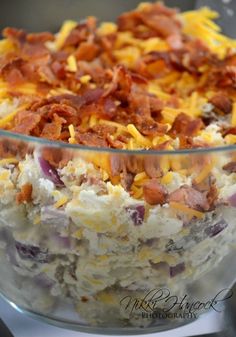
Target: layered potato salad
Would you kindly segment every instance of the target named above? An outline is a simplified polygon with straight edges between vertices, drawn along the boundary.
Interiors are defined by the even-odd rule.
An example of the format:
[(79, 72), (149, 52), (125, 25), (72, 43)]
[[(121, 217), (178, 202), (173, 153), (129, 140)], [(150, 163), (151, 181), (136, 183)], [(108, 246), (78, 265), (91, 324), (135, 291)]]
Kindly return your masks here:
[(109, 22), (101, 23), (92, 16), (81, 22), (66, 21), (58, 33), (26, 33), (23, 29), (5, 28), (0, 45), (0, 270), (0, 292), (23, 309), (53, 317), (61, 308), (59, 317), (67, 317), (62, 308), (67, 305), (72, 319), (80, 324), (110, 327), (146, 326), (156, 324), (158, 319), (142, 313), (156, 313), (165, 309), (166, 304), (161, 303), (150, 311), (146, 304), (138, 305), (147, 294), (156, 289), (169, 289), (172, 295), (182, 296), (189, 285), (218, 266), (224, 257), (232, 251), (236, 240), (236, 153), (233, 146), (236, 142), (236, 42), (222, 34), (220, 28), (214, 21), (219, 15), (208, 8), (181, 13), (176, 9), (170, 9), (159, 3), (141, 3), (136, 10), (120, 15), (116, 23)]

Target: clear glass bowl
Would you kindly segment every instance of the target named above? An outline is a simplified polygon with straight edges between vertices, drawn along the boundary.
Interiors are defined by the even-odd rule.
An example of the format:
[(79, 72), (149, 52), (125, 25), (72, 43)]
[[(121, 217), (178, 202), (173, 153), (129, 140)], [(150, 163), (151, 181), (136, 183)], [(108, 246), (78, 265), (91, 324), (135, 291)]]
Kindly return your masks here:
[[(21, 311), (50, 323), (67, 328), (96, 333), (135, 334), (168, 330), (188, 323), (210, 310), (222, 311), (228, 297), (232, 295), (230, 289), (236, 279), (236, 261), (235, 257), (236, 237), (236, 174), (230, 171), (236, 161), (236, 146), (175, 152), (161, 151), (124, 151), (90, 148), (53, 142), (15, 134), (5, 131), (0, 132), (0, 293)], [(98, 12), (101, 19), (110, 19), (113, 15), (134, 7), (139, 1), (124, 2), (116, 0), (113, 14), (106, 10), (109, 2), (104, 0), (94, 9), (94, 2), (62, 1), (45, 1), (35, 2), (24, 0), (24, 5), (11, 12), (9, 1), (4, 3), (1, 13), (8, 21), (1, 20), (2, 26), (15, 25), (33, 30), (54, 29), (66, 18), (78, 18), (75, 9), (79, 8), (80, 17)], [(145, 187), (146, 202), (143, 197), (143, 186), (150, 179), (163, 184), (165, 189), (157, 192), (153, 185)], [(131, 196), (121, 185), (129, 184), (131, 175), (135, 176)], [(171, 5), (189, 6), (191, 0), (180, 1), (170, 1)], [(34, 21), (30, 20), (34, 16), (28, 15), (31, 11), (38, 14)], [(222, 24), (231, 20), (228, 16)]]
[[(221, 311), (235, 278), (236, 208), (236, 184), (235, 173), (229, 173), (229, 164), (236, 161), (235, 147), (174, 152), (141, 151), (136, 152), (96, 149), (58, 143), (0, 131), (0, 191), (1, 195), (0, 240), (0, 287), (2, 295), (21, 310), (58, 325), (79, 330), (107, 333), (142, 333), (165, 330), (188, 323), (210, 309)], [(164, 191), (157, 192), (151, 184), (145, 186), (145, 202), (142, 193), (142, 187), (150, 177), (166, 186)], [(120, 184), (120, 180), (129, 184), (129, 174), (135, 174), (131, 196)], [(219, 193), (216, 198), (215, 187)]]

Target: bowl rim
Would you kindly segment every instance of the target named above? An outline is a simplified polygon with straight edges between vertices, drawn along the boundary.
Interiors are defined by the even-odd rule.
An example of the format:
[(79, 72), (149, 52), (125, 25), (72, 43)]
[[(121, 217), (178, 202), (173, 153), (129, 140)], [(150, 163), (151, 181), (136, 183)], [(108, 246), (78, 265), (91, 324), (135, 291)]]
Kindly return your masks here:
[(219, 146), (215, 147), (197, 148), (190, 149), (168, 150), (148, 150), (142, 149), (138, 150), (118, 149), (102, 147), (86, 146), (79, 144), (73, 144), (67, 143), (60, 141), (52, 141), (45, 138), (36, 137), (12, 132), (6, 130), (0, 129), (0, 140), (3, 136), (5, 138), (10, 138), (28, 143), (37, 143), (38, 145), (42, 145), (50, 147), (72, 150), (77, 150), (87, 152), (94, 152), (101, 153), (103, 152), (122, 155), (122, 154), (133, 155), (142, 155), (146, 156), (151, 155), (156, 155), (160, 156), (165, 155), (171, 155), (169, 156), (180, 155), (203, 154), (225, 152), (232, 151), (236, 151), (236, 145)]

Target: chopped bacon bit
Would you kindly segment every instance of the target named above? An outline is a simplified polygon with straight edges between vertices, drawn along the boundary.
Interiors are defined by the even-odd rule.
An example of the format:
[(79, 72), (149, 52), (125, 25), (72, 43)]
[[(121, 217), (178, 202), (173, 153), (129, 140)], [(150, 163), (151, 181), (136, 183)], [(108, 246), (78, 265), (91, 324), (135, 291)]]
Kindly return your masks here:
[(40, 115), (34, 113), (30, 111), (25, 110), (18, 113), (15, 120), (15, 127), (11, 130), (14, 132), (23, 134), (30, 135), (31, 131), (38, 125), (41, 119)]
[(209, 100), (209, 102), (215, 106), (219, 111), (225, 113), (223, 114), (228, 114), (232, 112), (232, 108), (233, 106), (232, 101), (228, 96), (223, 93), (218, 93)]
[(108, 134), (106, 139), (107, 139), (108, 142), (111, 147), (117, 149), (123, 149), (124, 147), (124, 143), (117, 139), (113, 139), (111, 136), (111, 135)]
[(157, 179), (153, 179), (144, 184), (143, 188), (144, 198), (148, 204), (149, 203), (151, 205), (161, 205), (167, 202), (167, 192), (164, 186), (159, 183)]
[(236, 173), (236, 162), (231, 162), (223, 166), (223, 170), (227, 171), (229, 173)]
[(16, 202), (19, 204), (27, 202), (25, 203), (27, 203), (31, 201), (32, 195), (32, 185), (29, 183), (26, 184), (21, 187), (21, 191), (16, 195)]
[(10, 85), (17, 85), (23, 83), (25, 80), (24, 76), (23, 76), (21, 67), (23, 66), (24, 62), (21, 58), (17, 58), (10, 61), (10, 62), (4, 65), (1, 69), (1, 74), (6, 81), (9, 82)]
[(116, 127), (103, 124), (102, 126), (102, 124), (98, 124), (93, 127), (92, 128), (93, 131), (99, 135), (103, 137), (108, 137), (106, 136), (111, 135), (116, 132), (117, 128)]
[(66, 39), (63, 46), (64, 48), (68, 47), (75, 46), (77, 47), (81, 42), (86, 40), (88, 36), (88, 31), (86, 23), (81, 23), (83, 24), (79, 24), (73, 29), (72, 30)]
[(180, 33), (180, 23), (175, 20), (174, 19), (164, 15), (156, 14), (151, 13), (153, 12), (149, 12), (145, 13), (145, 12), (140, 15), (143, 22), (145, 24), (150, 28), (157, 32), (158, 35), (164, 38)]
[(26, 36), (26, 40), (30, 43), (44, 43), (48, 41), (53, 41), (55, 40), (55, 36), (52, 33), (48, 32), (43, 32), (39, 33), (29, 34)]
[(66, 78), (66, 69), (65, 65), (57, 61), (55, 61), (51, 64), (51, 68), (53, 72), (58, 79), (63, 80)]
[(64, 43), (63, 48), (69, 47), (73, 46), (78, 47), (78, 46), (81, 42), (85, 41), (90, 38), (94, 34), (96, 27), (96, 18), (94, 17), (90, 17), (88, 18), (87, 18), (86, 22), (79, 24), (73, 29), (72, 30), (69, 35), (66, 39)]
[[(148, 7), (142, 10), (137, 10), (125, 13), (118, 18), (118, 26), (121, 31), (130, 31), (134, 32), (135, 36), (147, 38), (157, 35), (165, 38), (171, 35), (176, 34), (180, 31), (181, 25), (179, 21), (175, 18), (176, 10), (171, 10), (162, 5), (158, 3)], [(144, 24), (147, 27), (152, 31), (141, 33), (139, 27)]]
[(4, 29), (2, 33), (3, 37), (8, 38), (11, 40), (12, 40), (19, 46), (24, 43), (27, 35), (25, 31), (23, 30), (10, 27), (8, 27)]
[(175, 120), (172, 127), (171, 132), (175, 134), (182, 134), (188, 136), (195, 136), (204, 126), (204, 125), (201, 119), (198, 118), (194, 119), (184, 113), (182, 113), (178, 115)]
[(138, 128), (140, 132), (144, 135), (149, 136), (155, 136), (167, 134), (166, 133), (168, 129), (168, 126), (163, 124), (158, 123), (153, 120), (149, 119), (142, 121), (140, 125), (138, 123)]
[(103, 89), (99, 88), (95, 89), (93, 89), (87, 90), (83, 96), (82, 95), (82, 99), (81, 103), (84, 105), (88, 105), (96, 102), (102, 97), (104, 93)]
[(200, 211), (205, 211), (209, 210), (209, 204), (206, 195), (191, 187), (186, 185), (181, 187), (169, 195), (169, 202), (175, 202), (184, 204), (195, 210)]
[(50, 123), (46, 123), (44, 127), (40, 136), (43, 138), (46, 138), (50, 140), (59, 140), (61, 135), (62, 127), (62, 125), (66, 123), (66, 121), (65, 119), (60, 117), (55, 113), (53, 116), (53, 121)]
[(94, 44), (89, 42), (82, 42), (77, 50), (76, 49), (75, 56), (77, 60), (80, 60), (91, 61), (98, 55), (100, 48)]
[(43, 65), (38, 67), (38, 70), (37, 70), (41, 80), (53, 85), (57, 85), (58, 83), (58, 81), (51, 68), (47, 65)]
[(79, 143), (87, 146), (98, 147), (108, 147), (108, 144), (106, 140), (101, 136), (95, 133), (89, 132), (85, 133), (78, 133), (76, 136), (77, 139)]
[(124, 96), (126, 97), (130, 92), (131, 91), (132, 79), (131, 75), (125, 67), (121, 65), (119, 65), (114, 68), (113, 76), (111, 84), (108, 89), (107, 89), (103, 95), (103, 97), (106, 97), (112, 94), (118, 90), (119, 91), (123, 90), (122, 91)]
[(132, 90), (131, 94), (129, 97), (130, 103), (130, 107), (134, 113), (145, 118), (150, 117), (151, 117), (150, 99), (149, 99), (148, 95), (145, 95), (139, 92), (135, 92)]
[(223, 130), (223, 136), (227, 136), (229, 134), (236, 135), (236, 127), (231, 127), (229, 128), (225, 128), (227, 129)]

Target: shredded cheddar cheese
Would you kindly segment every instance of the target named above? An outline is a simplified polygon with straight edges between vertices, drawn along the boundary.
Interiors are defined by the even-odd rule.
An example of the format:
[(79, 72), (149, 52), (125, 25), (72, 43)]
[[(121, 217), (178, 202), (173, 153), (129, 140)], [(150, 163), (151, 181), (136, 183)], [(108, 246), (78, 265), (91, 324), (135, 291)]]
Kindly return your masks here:
[(161, 181), (162, 184), (166, 185), (170, 184), (173, 180), (173, 173), (171, 172), (166, 173), (162, 178)]
[(178, 211), (183, 212), (192, 217), (196, 217), (201, 219), (202, 218), (204, 217), (204, 213), (201, 212), (190, 208), (187, 206), (183, 204), (175, 202), (170, 202), (169, 204), (171, 208), (172, 208)]
[(70, 20), (66, 21), (65, 21), (60, 31), (57, 36), (55, 43), (57, 49), (59, 50), (63, 45), (65, 41), (72, 29), (76, 27), (77, 26), (77, 22)]
[(2, 166), (12, 164), (16, 164), (20, 161), (19, 160), (13, 157), (11, 158), (7, 158), (0, 160), (0, 166)]
[(71, 72), (76, 72), (77, 70), (77, 63), (76, 59), (74, 55), (70, 55), (67, 60), (67, 70)]
[(133, 124), (129, 124), (127, 127), (127, 131), (132, 135), (139, 144), (144, 146), (145, 147), (151, 147), (151, 143), (150, 140), (143, 136), (136, 128)]
[(82, 84), (86, 84), (90, 82), (91, 80), (92, 79), (90, 75), (85, 75), (81, 77), (80, 76), (80, 81)]
[(233, 106), (232, 117), (231, 122), (232, 126), (236, 126), (236, 103), (234, 103)]
[(62, 206), (67, 203), (68, 199), (69, 198), (65, 196), (61, 198), (53, 205), (55, 208), (60, 208)]

